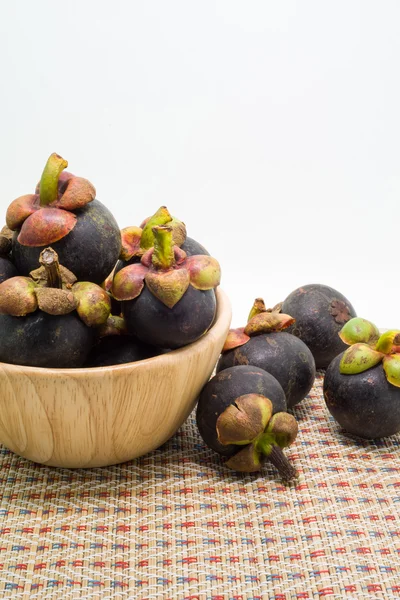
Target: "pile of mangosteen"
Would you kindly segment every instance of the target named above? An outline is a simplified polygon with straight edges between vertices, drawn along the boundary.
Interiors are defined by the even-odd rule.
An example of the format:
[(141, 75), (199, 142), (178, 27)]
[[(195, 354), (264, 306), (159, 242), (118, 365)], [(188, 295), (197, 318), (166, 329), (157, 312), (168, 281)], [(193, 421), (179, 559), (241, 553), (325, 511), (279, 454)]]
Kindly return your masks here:
[[(147, 359), (195, 342), (209, 330), (216, 316), (216, 289), (220, 282), (220, 265), (201, 244), (187, 236), (186, 226), (163, 206), (137, 226), (120, 229), (112, 214), (96, 197), (95, 188), (88, 180), (65, 171), (68, 162), (55, 153), (49, 157), (34, 193), (18, 197), (8, 207), (5, 226), (0, 232), (0, 362), (37, 367), (56, 368), (101, 367)], [(260, 297), (254, 301), (246, 326), (229, 331), (214, 377), (202, 388), (197, 407), (197, 425), (205, 443), (222, 456), (226, 467), (241, 472), (259, 472), (265, 459), (276, 467), (284, 482), (297, 479), (297, 470), (282, 451), (295, 441), (298, 431), (294, 408), (310, 393), (318, 369), (326, 369), (324, 396), (329, 411), (347, 433), (368, 438), (384, 437), (400, 432), (400, 331), (394, 330), (381, 334), (374, 324), (358, 317), (348, 299), (327, 285), (313, 284), (297, 288), (282, 302), (268, 310)]]
[(69, 163), (56, 153), (49, 157), (34, 193), (19, 197), (8, 206), (5, 225), (0, 234), (0, 361), (20, 365), (53, 368), (97, 367), (142, 360), (194, 342), (207, 332), (214, 320), (216, 312), (215, 289), (220, 283), (220, 266), (199, 243), (187, 237), (185, 224), (172, 216), (166, 207), (162, 207), (139, 227), (130, 227), (120, 230), (112, 214), (96, 197), (95, 188), (88, 180), (65, 171)]
[(294, 408), (306, 397), (313, 385), (317, 369), (326, 369), (324, 380), (324, 396), (328, 410), (346, 433), (366, 438), (388, 437), (400, 431), (400, 330), (394, 330), (381, 334), (375, 325), (356, 316), (354, 308), (342, 294), (325, 285), (313, 284), (296, 289), (282, 302), (267, 310), (261, 297), (256, 299), (250, 312), (246, 326), (229, 331), (214, 377), (203, 388), (197, 407), (197, 423), (201, 436), (207, 445), (222, 456), (226, 466), (236, 471), (247, 472), (260, 472), (264, 460), (269, 460), (277, 469), (283, 481), (288, 482), (297, 479), (297, 471), (281, 450), (295, 441), (298, 431)]

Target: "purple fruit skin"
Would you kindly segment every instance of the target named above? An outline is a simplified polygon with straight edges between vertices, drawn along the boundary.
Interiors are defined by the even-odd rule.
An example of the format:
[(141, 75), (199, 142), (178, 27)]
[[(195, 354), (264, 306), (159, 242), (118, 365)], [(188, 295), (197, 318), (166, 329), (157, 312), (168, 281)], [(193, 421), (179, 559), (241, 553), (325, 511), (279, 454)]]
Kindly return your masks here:
[(188, 256), (197, 255), (210, 255), (208, 251), (201, 244), (195, 240), (189, 237), (186, 237), (186, 241), (182, 244), (181, 249), (185, 251)]
[(86, 326), (78, 316), (76, 312), (61, 316), (52, 316), (38, 310), (24, 317), (18, 317), (2, 314), (0, 316), (0, 329), (3, 333), (0, 337), (0, 361), (13, 364), (51, 368), (72, 368), (81, 367), (85, 361), (92, 347), (95, 333), (93, 329)]
[(136, 299), (122, 303), (124, 314), (129, 334), (136, 336), (144, 342), (161, 348), (176, 349), (198, 340), (212, 325), (216, 312), (216, 299), (214, 290), (200, 291), (189, 285), (188, 289), (176, 305), (171, 309), (166, 306), (151, 293), (146, 286)]
[(398, 433), (400, 429), (400, 388), (394, 386), (387, 381), (382, 364), (378, 365), (359, 374), (353, 375), (345, 375), (340, 373), (339, 366), (343, 353), (333, 359), (326, 372), (324, 382), (324, 396), (327, 407), (332, 416), (348, 433), (369, 439), (386, 437)]
[(325, 369), (331, 361), (335, 357), (347, 347), (338, 336), (345, 322), (338, 323), (330, 313), (331, 300), (338, 300), (345, 303), (349, 310), (349, 318), (355, 317), (356, 313), (352, 305), (343, 295), (332, 288), (319, 284), (310, 284), (293, 291), (285, 300), (282, 305), (282, 312), (295, 318), (296, 322), (286, 330), (301, 339), (310, 349), (314, 357), (317, 369)]
[(314, 382), (316, 371), (314, 359), (308, 347), (298, 338), (285, 332), (277, 332), (253, 337), (244, 345), (222, 354), (217, 366), (217, 372), (235, 365), (246, 364), (261, 368), (273, 375), (281, 385), (285, 393), (288, 408), (292, 408), (302, 400), (310, 391)]

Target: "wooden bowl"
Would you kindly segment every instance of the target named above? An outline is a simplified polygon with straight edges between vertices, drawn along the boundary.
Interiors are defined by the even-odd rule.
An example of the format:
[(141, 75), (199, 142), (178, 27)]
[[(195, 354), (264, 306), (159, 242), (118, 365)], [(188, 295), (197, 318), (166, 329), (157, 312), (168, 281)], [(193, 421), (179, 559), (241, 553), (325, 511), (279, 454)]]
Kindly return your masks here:
[(217, 316), (214, 325), (200, 340), (184, 348), (142, 361), (108, 367), (72, 369), (49, 369), (0, 363), (0, 442), (19, 455), (42, 464), (71, 468), (99, 467), (124, 462), (154, 450), (171, 437), (187, 418), (194, 406), (200, 391), (211, 375), (225, 340), (230, 325), (231, 313), (229, 300), (221, 290), (217, 290)]

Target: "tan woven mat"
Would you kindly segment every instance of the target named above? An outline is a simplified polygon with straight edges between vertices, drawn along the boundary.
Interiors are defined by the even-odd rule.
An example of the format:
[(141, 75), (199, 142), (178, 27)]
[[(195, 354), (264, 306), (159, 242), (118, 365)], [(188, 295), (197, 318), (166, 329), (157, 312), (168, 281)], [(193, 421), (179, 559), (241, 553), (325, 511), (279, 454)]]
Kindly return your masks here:
[(314, 390), (295, 412), (300, 424), (300, 435), (288, 453), (302, 474), (298, 487), (287, 489), (278, 483), (273, 468), (266, 467), (261, 475), (239, 477), (224, 468), (218, 456), (206, 449), (196, 430), (194, 414), (176, 435), (164, 447), (141, 459), (115, 467), (89, 470), (64, 470), (35, 465), (1, 448), (1, 523), (0, 596), (6, 598), (106, 598), (218, 600), (348, 598), (400, 598), (400, 435), (373, 444), (345, 437), (329, 416), (322, 399), (322, 378), (319, 374)]

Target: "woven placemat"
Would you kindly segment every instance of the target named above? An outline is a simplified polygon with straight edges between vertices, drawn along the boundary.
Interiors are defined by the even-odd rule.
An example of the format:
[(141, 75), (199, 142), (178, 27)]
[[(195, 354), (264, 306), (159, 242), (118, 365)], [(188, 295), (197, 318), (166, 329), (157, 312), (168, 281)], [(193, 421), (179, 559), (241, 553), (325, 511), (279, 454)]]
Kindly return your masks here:
[(285, 488), (277, 480), (273, 467), (266, 466), (261, 475), (239, 477), (224, 468), (218, 456), (205, 447), (197, 431), (194, 412), (176, 435), (164, 446), (146, 457), (114, 467), (88, 470), (72, 470), (49, 468), (31, 463), (1, 447), (1, 489), (0, 597), (9, 598), (105, 598), (219, 600), (342, 598), (400, 598), (400, 483), (399, 436), (371, 443), (344, 436), (327, 411), (322, 396), (322, 377), (319, 373), (312, 393), (294, 410), (300, 426), (299, 437), (288, 453), (302, 474), (297, 487)]

